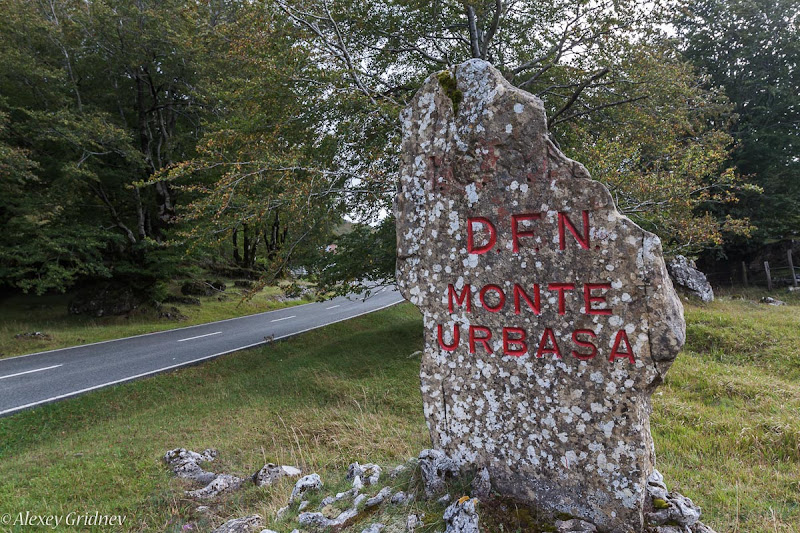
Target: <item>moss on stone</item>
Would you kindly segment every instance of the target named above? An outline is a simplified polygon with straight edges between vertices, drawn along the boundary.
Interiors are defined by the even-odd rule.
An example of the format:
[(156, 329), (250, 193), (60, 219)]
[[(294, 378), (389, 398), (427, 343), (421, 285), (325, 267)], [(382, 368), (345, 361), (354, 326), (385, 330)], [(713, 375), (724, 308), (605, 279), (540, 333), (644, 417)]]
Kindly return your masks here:
[(451, 101), (453, 108), (454, 114), (458, 113), (459, 106), (463, 98), (463, 92), (459, 90), (455, 79), (448, 69), (437, 74), (438, 81)]
[(663, 499), (659, 498), (653, 498), (653, 505), (655, 509), (665, 509), (669, 508), (669, 504)]

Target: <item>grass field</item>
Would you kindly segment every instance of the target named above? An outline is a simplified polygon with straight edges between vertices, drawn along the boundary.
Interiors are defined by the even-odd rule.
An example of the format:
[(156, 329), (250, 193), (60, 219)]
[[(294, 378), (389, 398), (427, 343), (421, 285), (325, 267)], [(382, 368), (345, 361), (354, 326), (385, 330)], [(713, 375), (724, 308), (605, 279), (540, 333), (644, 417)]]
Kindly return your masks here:
[[(218, 296), (200, 297), (201, 305), (165, 304), (165, 307), (177, 307), (186, 318), (181, 320), (171, 320), (158, 317), (158, 313), (151, 308), (136, 310), (128, 316), (93, 317), (70, 315), (67, 311), (70, 295), (50, 295), (40, 296), (22, 295), (9, 297), (0, 301), (0, 358), (54, 349), (199, 324), (267, 311), (308, 302), (308, 300), (286, 300), (280, 287), (273, 286), (264, 288), (250, 299), (244, 301), (242, 289), (234, 288), (232, 283), (227, 283), (227, 290)], [(18, 334), (37, 332), (44, 333), (45, 337), (30, 337), (16, 338)]]
[[(208, 519), (194, 511), (199, 504), (182, 496), (187, 485), (172, 477), (160, 459), (168, 448), (217, 448), (221, 454), (211, 469), (248, 476), (268, 461), (298, 465), (321, 474), (324, 480), (336, 479), (351, 461), (374, 461), (389, 467), (402, 462), (429, 444), (421, 409), (416, 351), (422, 347), (421, 316), (408, 304), (317, 330), (285, 342), (226, 356), (198, 366), (107, 389), (0, 420), (0, 514), (28, 511), (51, 514), (94, 511), (127, 515), (125, 531), (181, 531), (186, 525), (203, 532), (229, 518), (254, 513), (270, 518), (289, 499), (290, 482), (265, 489), (250, 487), (214, 502)], [(755, 303), (759, 295), (749, 292), (744, 299), (732, 293), (707, 306), (687, 305), (689, 342), (654, 398), (652, 425), (660, 469), (670, 485), (704, 507), (704, 520), (719, 532), (800, 532), (800, 301), (795, 297), (783, 308)]]

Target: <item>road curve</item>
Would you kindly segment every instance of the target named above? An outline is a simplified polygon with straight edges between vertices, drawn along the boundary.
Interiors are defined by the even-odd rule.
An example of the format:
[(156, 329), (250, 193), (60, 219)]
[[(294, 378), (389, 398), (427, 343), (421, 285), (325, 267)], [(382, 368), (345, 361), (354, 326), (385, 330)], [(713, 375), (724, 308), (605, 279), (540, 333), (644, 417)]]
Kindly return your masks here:
[(211, 359), (225, 354), (281, 339), (392, 306), (404, 301), (398, 292), (392, 288), (379, 289), (365, 301), (356, 297), (341, 297), (323, 302), (306, 304), (248, 316), (142, 335), (8, 358), (0, 360), (0, 417), (95, 390)]

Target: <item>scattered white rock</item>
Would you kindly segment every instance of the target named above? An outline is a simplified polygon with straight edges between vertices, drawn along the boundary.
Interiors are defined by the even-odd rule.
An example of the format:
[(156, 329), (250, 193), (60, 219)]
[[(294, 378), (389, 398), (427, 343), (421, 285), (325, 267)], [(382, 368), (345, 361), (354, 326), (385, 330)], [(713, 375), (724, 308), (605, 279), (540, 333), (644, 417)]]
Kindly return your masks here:
[(596, 533), (597, 529), (594, 524), (578, 519), (564, 520), (566, 521), (558, 520), (555, 523), (558, 533)]
[(391, 487), (384, 487), (373, 497), (368, 499), (365, 504), (367, 508), (370, 508), (379, 505), (391, 497), (392, 491)]
[(269, 486), (276, 482), (279, 479), (283, 477), (298, 477), (301, 473), (300, 469), (290, 466), (279, 466), (269, 462), (253, 475), (253, 480), (256, 485), (260, 487)]
[(671, 277), (675, 284), (683, 288), (691, 294), (698, 297), (704, 302), (710, 302), (714, 300), (713, 290), (705, 275), (697, 269), (693, 261), (688, 260), (685, 256), (679, 255), (667, 264), (667, 269)]
[(450, 505), (445, 511), (443, 517), (446, 523), (446, 528), (445, 533), (479, 533), (479, 520), (475, 505), (476, 500), (469, 498), (462, 498)]
[(209, 512), (210, 511), (210, 507), (203, 505), (196, 507), (196, 512), (204, 514)]
[(441, 450), (425, 449), (419, 454), (419, 460), (426, 497), (430, 498), (435, 495), (444, 491), (446, 487), (446, 481), (459, 475), (457, 464), (451, 459)]
[(422, 521), (421, 517), (415, 514), (409, 514), (407, 518), (406, 525), (406, 531), (413, 532), (418, 526), (422, 525)]
[(262, 520), (260, 515), (250, 515), (252, 516), (229, 520), (212, 531), (212, 533), (250, 533), (256, 529), (262, 527)]
[(346, 510), (341, 513), (334, 519), (329, 519), (319, 512), (303, 512), (298, 517), (298, 522), (302, 525), (319, 530), (323, 530), (329, 528), (339, 528), (343, 526), (358, 515), (358, 511), (355, 507), (350, 509)]
[(677, 493), (670, 493), (669, 498), (665, 500), (669, 507), (663, 509), (659, 509), (647, 514), (646, 519), (648, 523), (659, 526), (664, 526), (676, 523), (681, 526), (691, 526), (699, 520), (701, 513), (701, 509), (696, 505), (689, 498)]
[(396, 478), (396, 477), (402, 473), (408, 468), (406, 464), (402, 464), (397, 466), (390, 471), (389, 476), (392, 479)]
[(286, 506), (279, 508), (277, 512), (276, 513), (276, 520), (279, 520), (283, 518), (289, 510), (290, 508), (289, 506)]
[(228, 474), (220, 474), (207, 485), (200, 489), (184, 492), (188, 497), (206, 499), (215, 497), (222, 493), (236, 490), (241, 487), (243, 480), (239, 477)]
[(264, 529), (259, 533), (279, 533), (275, 531), (270, 529)]
[(370, 463), (362, 465), (356, 462), (349, 465), (346, 479), (354, 481), (354, 487), (355, 485), (355, 481), (358, 477), (362, 483), (366, 485), (373, 485), (378, 483), (382, 471), (379, 465)]
[(294, 488), (290, 497), (290, 503), (293, 503), (298, 498), (304, 494), (309, 490), (318, 490), (322, 488), (323, 484), (319, 474), (313, 473), (298, 480)]
[(781, 306), (786, 305), (784, 301), (778, 300), (774, 298), (770, 297), (762, 297), (761, 302), (769, 305), (776, 306)]
[(368, 527), (363, 529), (361, 533), (380, 533), (385, 527), (385, 525), (380, 523), (373, 523)]
[(298, 477), (302, 474), (302, 470), (293, 466), (284, 465), (280, 467), (284, 475), (290, 477)]
[(407, 498), (407, 494), (403, 491), (400, 491), (395, 494), (391, 497), (390, 503), (397, 505), (397, 504), (401, 504), (405, 502)]
[(177, 448), (167, 452), (164, 457), (164, 461), (171, 467), (176, 476), (207, 484), (214, 480), (218, 476), (214, 473), (206, 471), (197, 464), (203, 462), (211, 462), (219, 455), (215, 449), (207, 449), (200, 453), (182, 448)]
[(309, 503), (307, 500), (302, 500), (304, 501), (301, 501), (298, 507), (298, 511), (303, 511), (308, 507)]
[(324, 498), (320, 504), (319, 508), (321, 509), (326, 506), (342, 500), (346, 498), (352, 498), (358, 495), (358, 490), (354, 488), (347, 491), (338, 493), (334, 496), (328, 496)]
[(451, 498), (450, 494), (446, 494), (437, 500), (438, 505), (439, 504), (445, 506), (449, 503)]
[(655, 470), (648, 478), (647, 482), (648, 484), (647, 488), (648, 494), (652, 499), (656, 498), (666, 500), (668, 499), (668, 491), (662, 474), (659, 471)]

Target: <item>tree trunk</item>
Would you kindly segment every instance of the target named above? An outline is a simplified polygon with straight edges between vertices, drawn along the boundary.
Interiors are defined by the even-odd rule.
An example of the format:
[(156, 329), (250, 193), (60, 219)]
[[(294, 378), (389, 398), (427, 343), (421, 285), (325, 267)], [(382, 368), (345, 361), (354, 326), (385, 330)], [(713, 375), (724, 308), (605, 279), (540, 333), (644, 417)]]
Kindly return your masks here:
[(234, 228), (232, 234), (233, 253), (233, 257), (234, 261), (237, 266), (241, 266), (241, 257), (239, 252), (238, 241), (238, 228)]

